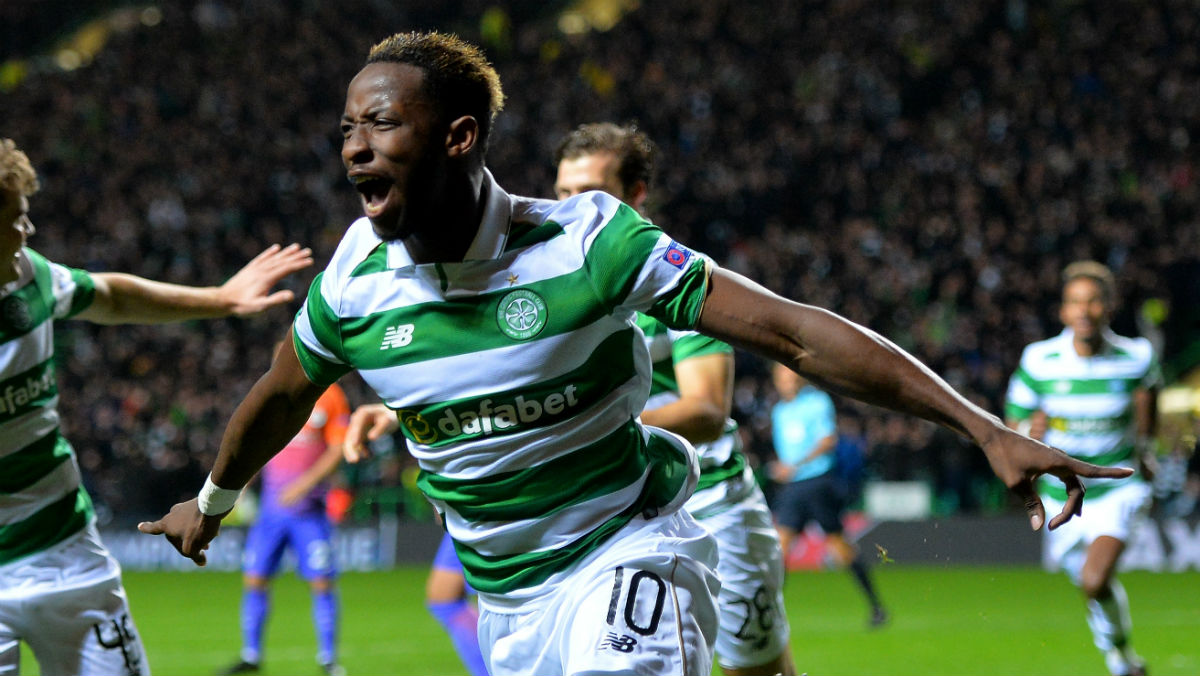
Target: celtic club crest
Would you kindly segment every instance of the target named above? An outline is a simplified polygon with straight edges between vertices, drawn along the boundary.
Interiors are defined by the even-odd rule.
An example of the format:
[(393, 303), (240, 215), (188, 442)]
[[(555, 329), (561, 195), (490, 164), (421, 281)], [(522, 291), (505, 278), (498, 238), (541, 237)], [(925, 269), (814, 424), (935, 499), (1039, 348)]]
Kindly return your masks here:
[(501, 331), (515, 340), (527, 340), (537, 335), (545, 326), (547, 319), (547, 307), (543, 298), (534, 292), (519, 288), (507, 294), (500, 299), (497, 309), (497, 324)]

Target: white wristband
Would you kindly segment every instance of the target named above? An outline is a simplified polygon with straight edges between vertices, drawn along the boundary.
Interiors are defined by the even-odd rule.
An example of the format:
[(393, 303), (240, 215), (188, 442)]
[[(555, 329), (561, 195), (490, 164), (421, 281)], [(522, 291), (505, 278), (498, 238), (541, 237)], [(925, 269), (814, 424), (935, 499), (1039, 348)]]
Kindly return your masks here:
[(213, 516), (222, 514), (232, 509), (240, 495), (241, 490), (219, 488), (213, 481), (210, 474), (206, 479), (205, 483), (197, 498), (199, 511), (204, 515)]

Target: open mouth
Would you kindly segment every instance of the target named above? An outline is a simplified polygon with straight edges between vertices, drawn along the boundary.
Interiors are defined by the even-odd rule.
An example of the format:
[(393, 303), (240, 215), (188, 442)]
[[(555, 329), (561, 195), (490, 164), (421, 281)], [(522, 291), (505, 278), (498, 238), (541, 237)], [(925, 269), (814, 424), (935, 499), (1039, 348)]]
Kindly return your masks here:
[(361, 196), (366, 214), (373, 217), (382, 212), (393, 184), (390, 180), (375, 176), (365, 175), (349, 176), (350, 181)]

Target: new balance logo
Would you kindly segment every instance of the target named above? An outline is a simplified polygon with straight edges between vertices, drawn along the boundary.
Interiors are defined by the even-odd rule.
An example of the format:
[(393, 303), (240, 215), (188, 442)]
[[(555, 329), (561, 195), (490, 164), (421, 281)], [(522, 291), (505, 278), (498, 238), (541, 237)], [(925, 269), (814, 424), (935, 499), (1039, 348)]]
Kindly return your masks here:
[(598, 649), (603, 650), (609, 648), (624, 653), (631, 653), (634, 649), (637, 643), (636, 639), (626, 635), (619, 635), (613, 632), (609, 632), (601, 642)]
[(405, 324), (395, 326), (387, 327), (379, 350), (386, 350), (405, 346), (412, 342), (412, 336), (415, 326), (414, 324)]

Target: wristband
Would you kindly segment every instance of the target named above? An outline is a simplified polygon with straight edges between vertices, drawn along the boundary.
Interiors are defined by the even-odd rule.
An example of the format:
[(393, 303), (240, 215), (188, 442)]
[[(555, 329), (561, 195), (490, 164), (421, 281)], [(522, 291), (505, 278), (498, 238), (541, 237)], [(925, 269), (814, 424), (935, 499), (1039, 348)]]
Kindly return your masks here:
[(240, 495), (240, 490), (219, 488), (213, 481), (210, 474), (206, 479), (205, 483), (197, 498), (199, 511), (206, 516), (214, 516), (226, 513), (232, 509)]

